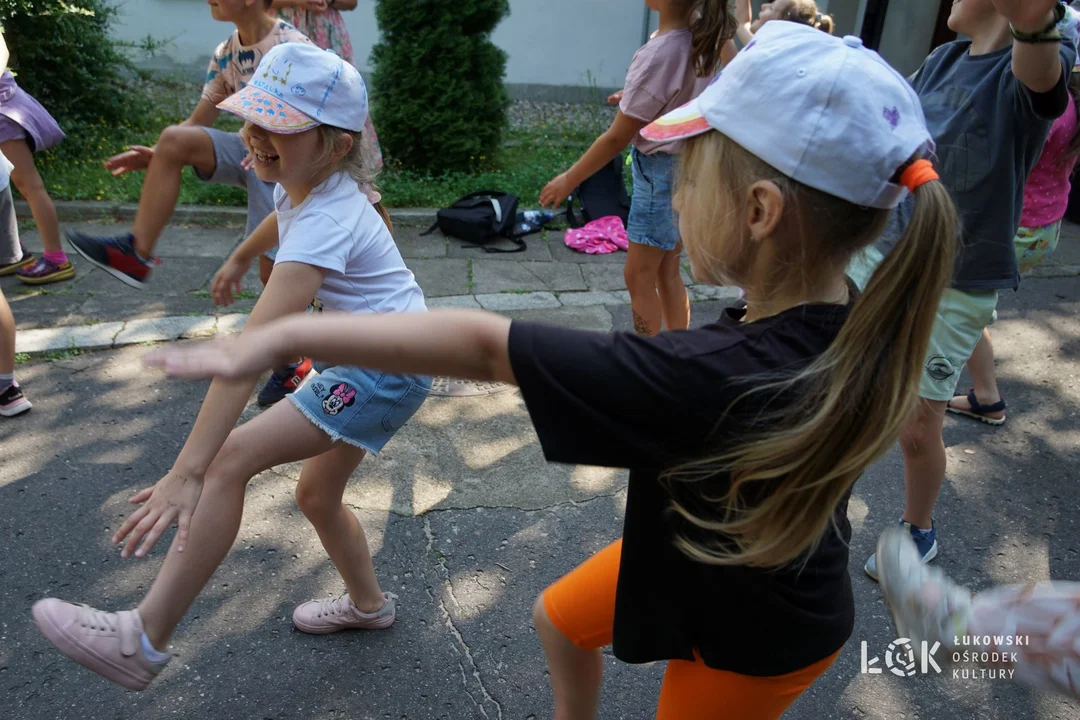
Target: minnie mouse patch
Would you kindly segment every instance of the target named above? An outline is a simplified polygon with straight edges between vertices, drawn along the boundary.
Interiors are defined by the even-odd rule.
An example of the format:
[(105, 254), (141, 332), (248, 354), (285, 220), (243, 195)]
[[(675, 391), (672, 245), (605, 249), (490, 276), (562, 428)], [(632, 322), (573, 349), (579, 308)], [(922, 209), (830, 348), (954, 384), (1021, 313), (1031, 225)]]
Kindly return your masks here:
[(325, 398), (322, 402), (322, 408), (327, 415), (334, 416), (340, 413), (343, 409), (352, 405), (356, 394), (356, 390), (352, 388), (346, 383), (340, 383), (334, 387), (330, 395)]

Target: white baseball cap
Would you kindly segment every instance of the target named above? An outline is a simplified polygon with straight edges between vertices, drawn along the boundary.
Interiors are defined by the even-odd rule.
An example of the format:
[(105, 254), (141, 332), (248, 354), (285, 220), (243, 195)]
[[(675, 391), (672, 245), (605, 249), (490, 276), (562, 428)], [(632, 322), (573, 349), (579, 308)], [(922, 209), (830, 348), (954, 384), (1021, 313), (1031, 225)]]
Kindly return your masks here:
[(291, 42), (274, 46), (262, 58), (249, 83), (217, 106), (274, 133), (287, 134), (302, 132), (318, 125), (328, 125), (352, 131), (363, 131), (367, 117), (368, 104), (365, 84), (359, 72), (351, 65), (332, 52), (323, 50), (312, 44)]
[(654, 141), (674, 141), (716, 130), (791, 179), (860, 206), (892, 209), (905, 197), (907, 189), (892, 180), (914, 154), (926, 155), (934, 150), (918, 96), (907, 81), (856, 36), (838, 38), (808, 26), (786, 21), (773, 21), (766, 24), (697, 99), (642, 129), (641, 136)]

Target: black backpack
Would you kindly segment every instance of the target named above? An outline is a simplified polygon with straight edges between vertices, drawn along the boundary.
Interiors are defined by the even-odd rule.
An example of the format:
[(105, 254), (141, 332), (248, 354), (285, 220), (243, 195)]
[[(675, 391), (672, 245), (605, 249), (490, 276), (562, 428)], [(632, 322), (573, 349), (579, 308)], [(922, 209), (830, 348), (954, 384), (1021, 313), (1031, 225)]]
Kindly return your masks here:
[[(602, 217), (616, 216), (621, 218), (625, 227), (628, 220), (630, 201), (623, 179), (623, 160), (621, 154), (579, 185), (567, 199), (567, 219), (571, 228), (580, 228), (585, 224)], [(575, 201), (580, 207), (580, 217), (574, 211)]]
[[(437, 228), (445, 234), (474, 244), (463, 247), (482, 248), (485, 252), (523, 252), (526, 248), (525, 241), (512, 233), (517, 215), (518, 197), (512, 194), (490, 190), (485, 190), (471, 193), (459, 199), (448, 207), (437, 211), (436, 221), (423, 235), (431, 234)], [(487, 244), (501, 238), (511, 239), (518, 247), (510, 250), (488, 247)]]

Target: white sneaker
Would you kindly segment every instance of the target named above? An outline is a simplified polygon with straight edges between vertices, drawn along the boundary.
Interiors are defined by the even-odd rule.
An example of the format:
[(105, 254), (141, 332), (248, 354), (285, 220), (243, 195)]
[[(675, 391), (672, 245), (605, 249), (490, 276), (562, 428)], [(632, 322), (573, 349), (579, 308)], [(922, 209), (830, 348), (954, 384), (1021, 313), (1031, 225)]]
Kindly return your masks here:
[(965, 634), (972, 604), (971, 593), (950, 580), (938, 569), (927, 565), (910, 534), (905, 528), (896, 527), (885, 531), (879, 540), (876, 554), (880, 585), (900, 637), (910, 638), (914, 647), (925, 640), (931, 646), (937, 642), (949, 649), (955, 648), (957, 637)]

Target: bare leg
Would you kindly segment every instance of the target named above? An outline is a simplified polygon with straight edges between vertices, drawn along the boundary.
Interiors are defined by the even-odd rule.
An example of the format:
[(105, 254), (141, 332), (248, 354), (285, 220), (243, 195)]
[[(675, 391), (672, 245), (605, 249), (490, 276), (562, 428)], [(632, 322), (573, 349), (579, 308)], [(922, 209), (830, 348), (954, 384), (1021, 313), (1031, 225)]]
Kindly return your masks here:
[(35, 223), (41, 236), (45, 252), (57, 252), (62, 251), (60, 240), (58, 216), (54, 205), (35, 166), (32, 151), (25, 140), (17, 139), (0, 143), (0, 149), (14, 166), (11, 176), (12, 181), (29, 206)]
[(631, 304), (634, 321), (634, 329), (637, 334), (651, 336), (660, 332), (663, 316), (661, 303), (656, 290), (659, 270), (665, 254), (663, 249), (630, 241), (628, 249), (628, 254), (624, 274), (624, 278), (631, 297)]
[(182, 126), (170, 126), (162, 132), (146, 174), (132, 231), (135, 238), (135, 248), (142, 257), (147, 258), (151, 255), (161, 233), (170, 218), (178, 200), (182, 171), (185, 166), (193, 166), (205, 176), (212, 175), (216, 167), (216, 159), (212, 141), (209, 135), (198, 127)]
[(350, 477), (365, 455), (365, 450), (341, 442), (326, 452), (305, 462), (296, 490), (297, 504), (314, 527), (327, 553), (344, 580), (353, 604), (363, 612), (376, 613), (384, 605), (384, 597), (376, 576), (370, 552), (363, 529), (353, 512), (342, 504), (343, 492)]
[(659, 268), (657, 279), (657, 288), (665, 327), (669, 330), (687, 329), (689, 325), (690, 313), (689, 298), (685, 284), (682, 279), (680, 263), (682, 246), (681, 241), (672, 251), (666, 251)]
[(547, 613), (541, 596), (535, 603), (533, 614), (534, 624), (545, 651), (555, 703), (555, 720), (591, 720), (596, 714), (603, 673), (603, 657), (600, 649), (590, 651), (579, 648), (553, 624)]
[(259, 268), (260, 280), (264, 287), (268, 284), (270, 276), (274, 266), (274, 261), (264, 255), (259, 255)]
[(906, 504), (902, 519), (921, 529), (930, 529), (932, 525), (932, 513), (944, 481), (946, 469), (946, 454), (942, 434), (946, 402), (920, 398), (914, 412), (901, 432), (900, 443), (904, 455)]
[(0, 288), (0, 374), (8, 375), (14, 373), (16, 328), (14, 318), (7, 301)]
[(223, 560), (235, 540), (241, 522), (246, 484), (256, 473), (280, 464), (309, 458), (326, 452), (332, 445), (330, 438), (310, 422), (290, 402), (277, 405), (233, 431), (207, 472), (199, 503), (192, 518), (187, 545), (181, 554), (171, 547), (152, 587), (138, 607), (146, 634), (155, 648), (162, 649), (187, 610)]
[[(973, 378), (975, 397), (981, 405), (993, 405), (1001, 400), (1000, 392), (996, 380), (996, 372), (993, 347), (989, 330), (984, 328), (981, 338), (967, 363), (968, 368)], [(949, 402), (950, 406), (965, 410), (970, 410), (970, 404), (966, 397), (958, 397)], [(987, 413), (988, 417), (999, 418), (1006, 416), (1004, 411)]]

